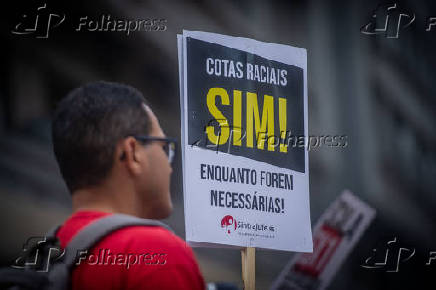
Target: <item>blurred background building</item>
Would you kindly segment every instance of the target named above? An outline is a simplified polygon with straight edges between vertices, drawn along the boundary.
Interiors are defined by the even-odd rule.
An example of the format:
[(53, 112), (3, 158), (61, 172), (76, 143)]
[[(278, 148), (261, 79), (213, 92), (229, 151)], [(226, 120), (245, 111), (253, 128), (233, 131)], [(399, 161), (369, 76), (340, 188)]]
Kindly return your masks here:
[[(417, 282), (429, 281), (436, 272), (436, 264), (425, 267), (430, 250), (436, 251), (436, 53), (436, 26), (426, 32), (428, 17), (436, 17), (436, 4), (431, 1), (397, 1), (398, 7), (416, 16), (414, 23), (405, 29), (400, 26), (398, 38), (388, 38), (386, 34), (367, 35), (360, 32), (361, 27), (373, 20), (372, 16), (381, 1), (251, 1), (245, 0), (199, 1), (79, 1), (69, 2), (16, 0), (11, 8), (2, 8), (1, 26), (0, 105), (0, 261), (2, 265), (10, 264), (19, 253), (27, 237), (41, 234), (54, 225), (63, 221), (71, 212), (69, 193), (61, 177), (52, 152), (50, 136), (50, 119), (56, 104), (68, 91), (86, 82), (100, 79), (127, 83), (141, 90), (154, 108), (167, 135), (180, 138), (180, 115), (176, 35), (184, 29), (207, 31), (308, 48), (309, 135), (347, 135), (348, 146), (344, 148), (321, 147), (310, 152), (310, 191), (312, 224), (326, 208), (346, 187), (377, 210), (377, 217), (333, 280), (330, 289), (404, 289), (413, 287)], [(397, 273), (375, 272), (360, 267), (375, 245), (391, 237), (397, 237), (406, 246), (416, 248), (416, 258)], [(237, 250), (200, 248), (195, 251), (207, 281), (229, 281), (240, 285), (240, 254)], [(109, 15), (116, 19), (160, 18), (166, 20), (166, 31), (131, 32), (76, 31), (80, 17), (97, 20), (102, 15)], [(267, 289), (293, 253), (273, 251), (257, 251), (256, 280), (258, 289)], [(47, 6), (41, 20), (53, 13), (65, 15), (65, 22), (50, 30), (48, 38), (36, 38), (37, 34), (18, 35), (11, 32), (17, 24), (37, 14), (37, 9), (45, 2)], [(179, 153), (174, 168), (172, 191), (175, 207), (174, 214), (167, 221), (177, 234), (184, 238), (184, 230), (181, 158)]]

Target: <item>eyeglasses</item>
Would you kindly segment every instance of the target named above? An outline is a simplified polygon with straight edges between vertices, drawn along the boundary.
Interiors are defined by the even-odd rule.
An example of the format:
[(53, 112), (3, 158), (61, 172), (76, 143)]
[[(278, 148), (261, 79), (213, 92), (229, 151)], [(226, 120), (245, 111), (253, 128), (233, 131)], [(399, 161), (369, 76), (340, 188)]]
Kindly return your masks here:
[(148, 136), (131, 136), (133, 137), (137, 140), (144, 144), (144, 145), (152, 141), (158, 141), (165, 142), (165, 144), (163, 148), (168, 158), (168, 160), (170, 164), (173, 162), (176, 150), (177, 141), (173, 138), (158, 137)]

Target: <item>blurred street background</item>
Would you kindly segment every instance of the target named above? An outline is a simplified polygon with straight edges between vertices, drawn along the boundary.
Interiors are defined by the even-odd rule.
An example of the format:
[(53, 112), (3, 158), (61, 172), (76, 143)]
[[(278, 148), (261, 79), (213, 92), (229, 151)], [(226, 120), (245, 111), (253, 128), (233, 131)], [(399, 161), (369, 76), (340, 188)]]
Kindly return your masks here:
[[(149, 101), (167, 135), (180, 139), (180, 113), (176, 35), (184, 29), (206, 31), (307, 48), (308, 55), (309, 135), (347, 135), (348, 146), (344, 148), (320, 147), (309, 152), (311, 218), (313, 223), (345, 187), (377, 210), (377, 216), (333, 280), (329, 289), (409, 289), (423, 283), (431, 284), (436, 271), (436, 260), (426, 267), (430, 251), (436, 251), (436, 22), (427, 32), (429, 17), (436, 17), (436, 3), (432, 1), (396, 1), (398, 9), (416, 16), (411, 26), (394, 25), (385, 33), (370, 35), (360, 32), (363, 26), (373, 20), (372, 16), (379, 5), (396, 2), (368, 1), (251, 1), (247, 0), (149, 1), (134, 0), (124, 1), (30, 1), (16, 0), (2, 8), (0, 23), (1, 54), (0, 75), (0, 265), (9, 265), (19, 254), (27, 237), (40, 235), (69, 216), (71, 212), (70, 196), (58, 170), (51, 147), (50, 128), (51, 116), (58, 101), (70, 90), (88, 81), (105, 80), (126, 83), (138, 88)], [(194, 248), (206, 281), (229, 281), (241, 286), (241, 255), (238, 250)], [(396, 236), (402, 246), (417, 249), (413, 261), (402, 264), (399, 272), (373, 271), (360, 267), (375, 246)], [(80, 17), (97, 20), (104, 14), (116, 19), (165, 19), (166, 30), (162, 31), (140, 31), (134, 32), (77, 30)], [(293, 254), (279, 251), (256, 251), (256, 289), (267, 289)], [(181, 154), (177, 154), (172, 179), (172, 195), (175, 206), (173, 214), (166, 222), (184, 239), (184, 229)], [(12, 33), (18, 23), (24, 23), (39, 13), (52, 26), (47, 36), (44, 28), (31, 34)], [(65, 20), (55, 28), (56, 17), (49, 18), (51, 14), (65, 15)], [(379, 12), (377, 22), (384, 21)], [(36, 10), (46, 3), (45, 10)]]

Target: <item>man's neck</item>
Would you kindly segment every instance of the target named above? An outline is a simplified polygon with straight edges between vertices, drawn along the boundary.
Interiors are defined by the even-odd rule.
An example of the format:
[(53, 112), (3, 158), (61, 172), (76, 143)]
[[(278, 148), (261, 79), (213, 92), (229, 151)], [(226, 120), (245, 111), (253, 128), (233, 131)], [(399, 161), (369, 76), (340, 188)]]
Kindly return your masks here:
[[(75, 191), (72, 195), (72, 209), (74, 213), (78, 211), (89, 210), (101, 211), (113, 213), (122, 213), (137, 216), (141, 216), (138, 206), (138, 203), (135, 198), (135, 194), (129, 190), (118, 187), (114, 187), (108, 188), (104, 186), (82, 189)], [(117, 192), (113, 192), (113, 188), (117, 188)]]

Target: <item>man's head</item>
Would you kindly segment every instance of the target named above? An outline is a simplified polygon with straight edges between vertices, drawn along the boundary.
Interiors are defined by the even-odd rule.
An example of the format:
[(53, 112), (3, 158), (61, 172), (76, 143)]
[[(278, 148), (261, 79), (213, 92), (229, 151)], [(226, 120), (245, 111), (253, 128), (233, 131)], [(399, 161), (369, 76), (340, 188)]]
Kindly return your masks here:
[[(87, 84), (72, 91), (59, 104), (54, 116), (52, 131), (54, 151), (63, 177), (73, 196), (75, 192), (93, 188), (100, 188), (115, 179), (120, 188), (130, 188), (142, 208), (147, 208), (150, 217), (161, 218), (168, 216), (172, 208), (169, 190), (170, 175), (172, 170), (163, 148), (166, 142), (160, 141), (141, 142), (132, 136), (144, 136), (165, 137), (156, 117), (146, 103), (144, 98), (140, 92), (130, 86), (102, 81)], [(123, 196), (123, 191), (118, 193)]]

